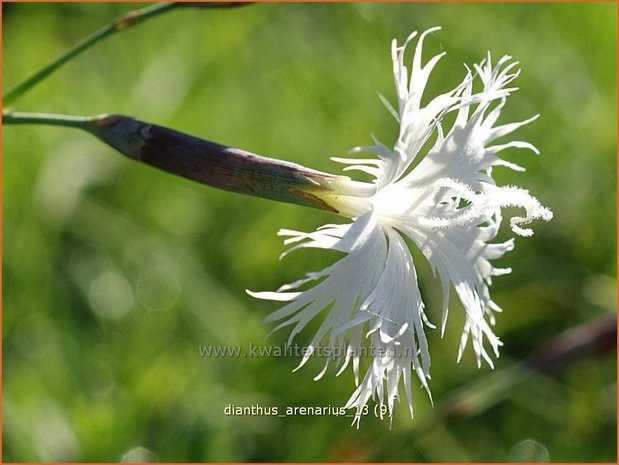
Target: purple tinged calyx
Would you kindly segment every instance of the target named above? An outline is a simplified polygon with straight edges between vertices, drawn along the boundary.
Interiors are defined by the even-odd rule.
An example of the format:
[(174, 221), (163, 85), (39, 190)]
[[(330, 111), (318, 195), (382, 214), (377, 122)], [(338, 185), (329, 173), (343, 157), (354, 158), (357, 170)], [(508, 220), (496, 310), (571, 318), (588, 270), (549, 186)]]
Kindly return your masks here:
[(338, 176), (306, 168), (300, 165), (257, 155), (241, 149), (225, 146), (160, 126), (140, 121), (133, 118), (119, 115), (106, 115), (93, 119), (86, 129), (101, 140), (128, 157), (174, 174), (217, 188), (274, 200), (317, 208), (349, 216), (337, 208), (337, 198), (343, 196), (367, 197), (373, 194), (373, 188), (364, 183), (357, 183), (344, 176)]

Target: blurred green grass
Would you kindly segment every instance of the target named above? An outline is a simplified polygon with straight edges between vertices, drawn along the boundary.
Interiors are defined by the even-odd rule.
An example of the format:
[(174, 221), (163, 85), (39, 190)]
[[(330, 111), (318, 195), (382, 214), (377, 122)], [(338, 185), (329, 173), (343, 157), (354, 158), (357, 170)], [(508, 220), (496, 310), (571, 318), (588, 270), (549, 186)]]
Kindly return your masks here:
[[(295, 358), (199, 358), (198, 345), (264, 345), (267, 329), (260, 322), (276, 306), (249, 298), (243, 290), (271, 289), (330, 263), (331, 255), (304, 251), (277, 262), (284, 248), (276, 233), (280, 226), (304, 231), (338, 219), (325, 213), (209, 189), (126, 160), (87, 135), (54, 127), (3, 127), (3, 461), (117, 461), (137, 446), (150, 450), (159, 461), (506, 461), (521, 441), (530, 438), (546, 447), (551, 461), (616, 461), (616, 357), (607, 355), (582, 361), (554, 376), (536, 376), (505, 395), (505, 400), (472, 418), (439, 422), (420, 434), (416, 429), (435, 414), (421, 389), (415, 391), (416, 418), (411, 421), (404, 407), (398, 409), (392, 425), (367, 417), (357, 432), (343, 417), (225, 417), (225, 405), (336, 406), (344, 404), (354, 386), (351, 373), (312, 382), (321, 365), (316, 361), (294, 374)], [(527, 187), (556, 213), (552, 223), (536, 225), (533, 239), (517, 239), (517, 249), (502, 260), (514, 273), (494, 281), (493, 297), (505, 310), (498, 320), (497, 333), (505, 344), (496, 370), (507, 368), (562, 330), (616, 311), (616, 4), (543, 4), (361, 4), (259, 4), (229, 11), (182, 9), (118, 35), (82, 55), (14, 104), (16, 110), (74, 114), (122, 113), (226, 144), (333, 172), (341, 168), (327, 158), (369, 142), (371, 132), (390, 145), (398, 128), (376, 95), (380, 92), (393, 102), (389, 49), (391, 38), (404, 39), (410, 32), (441, 24), (443, 30), (428, 39), (425, 54), (448, 51), (429, 84), (428, 96), (459, 82), (466, 64), (478, 63), (489, 49), (495, 58), (507, 53), (521, 62), (520, 90), (509, 101), (502, 120), (512, 122), (541, 112), (541, 119), (518, 131), (519, 139), (531, 141), (543, 152), (540, 157), (515, 150), (504, 154), (527, 168), (526, 174), (496, 170), (498, 181)], [(3, 92), (91, 32), (137, 4), (4, 4), (3, 9)], [(454, 307), (445, 339), (430, 333), (433, 396), (436, 402), (464, 383), (491, 375), (489, 368), (478, 370), (469, 351), (458, 366), (455, 361), (462, 320)], [(421, 284), (431, 318), (438, 320), (439, 292), (426, 266), (420, 263)], [(283, 344), (287, 334), (275, 333), (268, 343)]]

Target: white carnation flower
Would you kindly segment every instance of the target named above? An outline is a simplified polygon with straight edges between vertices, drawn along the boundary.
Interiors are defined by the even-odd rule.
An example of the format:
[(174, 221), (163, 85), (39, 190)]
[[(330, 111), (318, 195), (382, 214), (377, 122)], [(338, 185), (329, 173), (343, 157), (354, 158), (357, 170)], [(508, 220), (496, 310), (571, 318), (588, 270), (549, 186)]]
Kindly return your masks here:
[[(279, 235), (288, 236), (284, 243), (295, 245), (288, 251), (303, 248), (333, 249), (347, 254), (331, 266), (272, 292), (250, 293), (257, 298), (287, 302), (283, 307), (269, 316), (266, 322), (280, 322), (276, 329), (292, 326), (290, 341), (315, 317), (323, 320), (309, 348), (326, 348), (343, 355), (336, 361), (341, 373), (351, 364), (357, 386), (345, 406), (356, 409), (355, 421), (357, 425), (368, 401), (373, 398), (392, 416), (401, 381), (412, 417), (411, 374), (415, 373), (429, 395), (430, 354), (424, 328), (434, 328), (427, 318), (418, 286), (415, 266), (404, 237), (408, 237), (422, 252), (439, 278), (443, 293), (441, 326), (444, 333), (448, 312), (450, 287), (454, 288), (467, 313), (457, 360), (470, 340), (479, 365), (483, 359), (492, 367), (491, 351), (497, 357), (501, 342), (491, 329), (498, 306), (488, 294), (492, 277), (510, 273), (510, 269), (494, 267), (491, 262), (514, 248), (513, 239), (502, 243), (492, 243), (502, 222), (502, 207), (519, 207), (524, 213), (509, 220), (512, 231), (522, 236), (530, 236), (533, 231), (525, 226), (535, 219), (551, 220), (553, 214), (524, 189), (512, 186), (497, 186), (492, 176), (492, 166), (502, 165), (518, 171), (523, 168), (497, 157), (498, 152), (510, 147), (538, 150), (528, 142), (514, 141), (493, 145), (493, 141), (512, 132), (536, 118), (504, 125), (495, 125), (508, 95), (516, 89), (509, 86), (518, 75), (517, 64), (506, 55), (493, 66), (490, 55), (471, 71), (467, 68), (464, 79), (451, 91), (436, 97), (422, 106), (422, 96), (432, 70), (443, 55), (437, 55), (422, 66), (422, 46), (425, 37), (440, 28), (432, 28), (418, 38), (410, 72), (404, 64), (405, 47), (417, 36), (414, 32), (401, 47), (393, 41), (391, 55), (399, 110), (393, 112), (400, 124), (399, 136), (392, 150), (374, 139), (373, 146), (356, 148), (353, 152), (371, 152), (379, 158), (334, 159), (348, 165), (345, 170), (359, 170), (373, 175), (373, 183), (349, 183), (345, 191), (326, 193), (323, 199), (341, 214), (352, 218), (352, 223), (324, 226), (311, 233), (282, 230)], [(369, 344), (373, 355), (370, 368), (360, 377), (360, 357)], [(436, 140), (429, 152), (409, 170), (425, 143), (435, 134)], [(455, 121), (447, 131), (443, 127), (445, 115), (456, 111)], [(315, 379), (322, 377), (331, 361), (328, 357), (324, 368)], [(303, 366), (312, 355), (310, 350), (298, 366)], [(481, 81), (479, 93), (472, 90), (476, 80)]]

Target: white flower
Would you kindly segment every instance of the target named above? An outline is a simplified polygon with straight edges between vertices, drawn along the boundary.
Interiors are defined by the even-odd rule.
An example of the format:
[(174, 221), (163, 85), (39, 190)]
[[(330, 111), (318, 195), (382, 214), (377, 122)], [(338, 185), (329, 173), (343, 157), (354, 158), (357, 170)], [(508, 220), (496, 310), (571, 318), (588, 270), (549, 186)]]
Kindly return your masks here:
[[(518, 75), (515, 63), (506, 55), (493, 66), (490, 55), (472, 70), (467, 69), (463, 81), (453, 90), (422, 104), (422, 96), (431, 72), (443, 54), (438, 55), (422, 66), (422, 44), (426, 35), (440, 28), (432, 28), (421, 35), (416, 46), (409, 77), (404, 61), (405, 48), (417, 33), (412, 34), (403, 46), (392, 45), (393, 68), (399, 111), (392, 110), (400, 124), (400, 133), (393, 150), (375, 140), (373, 145), (352, 151), (375, 153), (379, 158), (334, 159), (375, 177), (372, 189), (347, 190), (343, 195), (332, 195), (324, 199), (342, 214), (353, 218), (353, 223), (324, 226), (311, 233), (282, 230), (279, 234), (287, 237), (285, 244), (295, 244), (289, 251), (301, 248), (334, 249), (347, 255), (322, 271), (307, 274), (306, 278), (282, 287), (276, 292), (250, 293), (257, 298), (288, 302), (269, 316), (267, 322), (281, 322), (275, 329), (292, 326), (290, 341), (314, 318), (320, 317), (322, 322), (309, 348), (328, 347), (334, 353), (340, 352), (338, 376), (351, 362), (357, 387), (345, 406), (356, 409), (355, 421), (357, 425), (368, 401), (373, 398), (392, 415), (401, 380), (412, 417), (411, 375), (413, 371), (429, 395), (430, 355), (424, 327), (435, 328), (426, 317), (412, 257), (405, 241), (405, 235), (421, 250), (440, 279), (443, 293), (441, 330), (445, 331), (450, 287), (454, 288), (467, 313), (457, 360), (470, 339), (479, 365), (482, 358), (492, 367), (488, 346), (496, 357), (501, 342), (491, 329), (498, 306), (490, 299), (489, 288), (492, 277), (509, 273), (510, 269), (496, 268), (490, 263), (514, 248), (513, 239), (502, 243), (490, 243), (496, 236), (502, 220), (502, 207), (520, 207), (524, 214), (510, 218), (511, 229), (519, 235), (528, 236), (533, 232), (524, 226), (534, 219), (550, 220), (553, 214), (524, 189), (511, 186), (497, 186), (491, 175), (493, 166), (502, 165), (519, 171), (523, 168), (496, 157), (505, 148), (526, 148), (538, 153), (530, 143), (516, 141), (492, 145), (494, 140), (535, 119), (495, 126), (507, 96), (516, 88), (507, 87)], [(371, 364), (360, 381), (360, 357), (369, 342), (373, 357)], [(424, 145), (433, 136), (437, 137), (433, 146), (412, 170), (408, 170)], [(442, 126), (445, 115), (457, 111), (454, 122), (446, 134)], [(315, 379), (321, 378), (328, 368), (330, 358)], [(298, 367), (304, 365), (312, 354), (307, 353)], [(305, 290), (298, 290), (309, 282), (314, 284)], [(474, 94), (474, 84), (482, 88)]]

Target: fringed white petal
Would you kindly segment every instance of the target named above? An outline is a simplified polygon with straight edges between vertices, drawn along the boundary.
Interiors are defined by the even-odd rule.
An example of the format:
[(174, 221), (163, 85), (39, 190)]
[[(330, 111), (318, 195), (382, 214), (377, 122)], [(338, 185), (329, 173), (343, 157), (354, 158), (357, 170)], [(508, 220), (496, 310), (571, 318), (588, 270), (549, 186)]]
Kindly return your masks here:
[(356, 408), (355, 422), (358, 426), (364, 407), (369, 399), (374, 397), (381, 406), (386, 405), (389, 416), (392, 416), (400, 379), (404, 378), (407, 402), (412, 417), (413, 409), (410, 382), (411, 373), (415, 373), (430, 396), (427, 379), (429, 379), (430, 355), (424, 329), (425, 320), (424, 307), (417, 284), (416, 272), (409, 250), (401, 236), (394, 230), (390, 228), (385, 231), (388, 240), (389, 250), (384, 270), (372, 292), (361, 306), (361, 312), (367, 312), (374, 316), (369, 322), (371, 329), (368, 334), (374, 354), (371, 365), (361, 383), (346, 404), (346, 408)]
[[(385, 405), (391, 415), (397, 395), (397, 386), (402, 375), (407, 381), (413, 372), (418, 376), (423, 386), (429, 391), (427, 380), (429, 376), (430, 356), (423, 326), (429, 326), (417, 284), (416, 272), (409, 250), (401, 236), (395, 230), (379, 225), (376, 217), (371, 211), (349, 226), (334, 249), (348, 252), (346, 256), (328, 268), (282, 288), (277, 292), (249, 293), (256, 297), (289, 303), (266, 319), (267, 323), (284, 320), (275, 329), (293, 325), (290, 340), (320, 313), (329, 308), (320, 327), (311, 342), (298, 368), (304, 365), (318, 347), (328, 347), (332, 353), (347, 354), (338, 361), (340, 372), (353, 360), (357, 380), (359, 361), (363, 352), (362, 335), (369, 339), (371, 346), (364, 348), (374, 354), (373, 365), (365, 375), (360, 391), (349, 400), (349, 407), (357, 408), (357, 421), (368, 399), (375, 395)], [(331, 240), (331, 236), (322, 238), (323, 230), (304, 235), (307, 247), (322, 248), (323, 240)], [(326, 278), (308, 290), (301, 292), (286, 292), (321, 277)], [(323, 377), (330, 360), (326, 359), (324, 368), (315, 378)], [(407, 396), (412, 414), (411, 395), (407, 387)], [(383, 383), (387, 383), (387, 390), (383, 390)]]
[(498, 357), (498, 349), (501, 343), (494, 334), (488, 322), (493, 322), (493, 314), (498, 308), (489, 296), (489, 286), (492, 276), (510, 271), (506, 269), (497, 269), (488, 261), (502, 257), (505, 253), (513, 248), (513, 241), (497, 244), (490, 244), (486, 242), (495, 238), (501, 218), (487, 217), (482, 219), (490, 226), (465, 226), (442, 230), (420, 228), (419, 226), (405, 225), (400, 229), (412, 239), (425, 255), (434, 271), (437, 272), (443, 285), (443, 296), (444, 300), (442, 325), (444, 329), (447, 318), (449, 287), (454, 288), (466, 311), (466, 320), (463, 332), (463, 342), (458, 358), (462, 355), (462, 350), (470, 333), (473, 337), (473, 347), (478, 363), (484, 358), (492, 367), (492, 361), (484, 346), (484, 341), (487, 340), (494, 354)]

